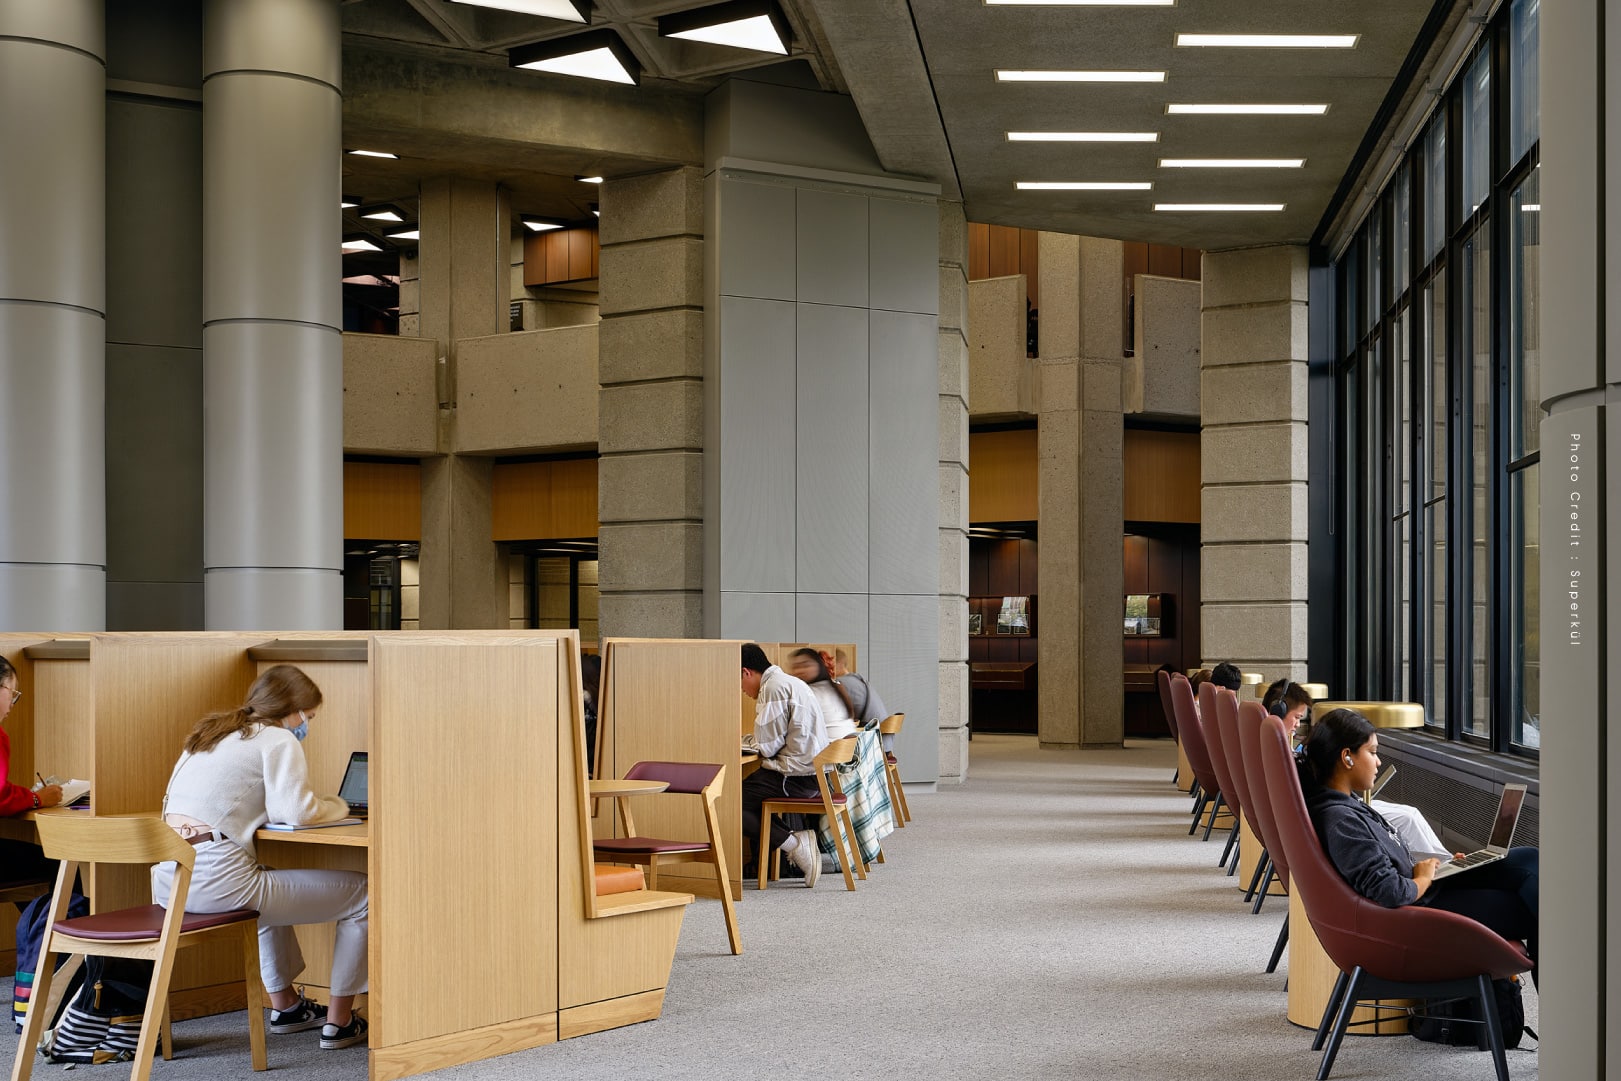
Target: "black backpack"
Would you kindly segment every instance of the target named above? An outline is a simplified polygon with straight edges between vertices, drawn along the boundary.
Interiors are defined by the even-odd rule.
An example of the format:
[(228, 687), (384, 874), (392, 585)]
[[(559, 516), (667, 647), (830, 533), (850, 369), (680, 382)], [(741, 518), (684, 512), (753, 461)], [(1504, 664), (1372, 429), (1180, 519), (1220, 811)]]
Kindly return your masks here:
[(45, 1033), (38, 1050), (51, 1063), (94, 1064), (132, 1060), (135, 1055), (154, 967), (152, 961), (91, 955), (85, 958), (85, 982), (53, 1028)]
[[(16, 929), (16, 957), (12, 1014), (17, 1034), (21, 1033), (29, 1005), (45, 928), (53, 897), (47, 893), (29, 902), (21, 912)], [(68, 918), (78, 918), (89, 914), (89, 901), (75, 888), (70, 899)], [(83, 977), (82, 968), (59, 1001), (65, 1004), (72, 1000), (72, 992)], [(54, 1022), (56, 1018), (48, 1018), (47, 1027)], [(58, 962), (58, 969), (65, 958)]]
[[(1410, 1031), (1418, 1040), (1454, 1045), (1473, 1045), (1482, 1050), (1487, 1050), (1487, 1037), (1477, 998), (1470, 997), (1427, 1001), (1424, 1005), (1413, 1010), (1410, 1021)], [(1517, 977), (1492, 980), (1497, 1017), (1505, 1049), (1518, 1047), (1523, 1035), (1528, 1034), (1534, 1039), (1538, 1039), (1536, 1032), (1526, 1027), (1521, 987)]]

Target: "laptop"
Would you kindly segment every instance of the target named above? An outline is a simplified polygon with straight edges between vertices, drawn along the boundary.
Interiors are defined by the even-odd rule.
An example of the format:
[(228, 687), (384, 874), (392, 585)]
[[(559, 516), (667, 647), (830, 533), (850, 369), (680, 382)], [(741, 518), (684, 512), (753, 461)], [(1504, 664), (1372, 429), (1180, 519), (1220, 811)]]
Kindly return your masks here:
[(351, 814), (363, 818), (367, 816), (369, 806), (368, 795), (368, 783), (369, 757), (367, 752), (357, 751), (352, 753), (338, 793), (339, 797), (347, 802)]
[(1507, 854), (1523, 805), (1527, 789), (1526, 784), (1505, 784), (1489, 840), (1485, 848), (1440, 864), (1433, 878), (1438, 880), (1500, 860)]
[(1368, 794), (1368, 801), (1375, 799), (1397, 772), (1396, 764), (1390, 764), (1385, 767), (1378, 776)]

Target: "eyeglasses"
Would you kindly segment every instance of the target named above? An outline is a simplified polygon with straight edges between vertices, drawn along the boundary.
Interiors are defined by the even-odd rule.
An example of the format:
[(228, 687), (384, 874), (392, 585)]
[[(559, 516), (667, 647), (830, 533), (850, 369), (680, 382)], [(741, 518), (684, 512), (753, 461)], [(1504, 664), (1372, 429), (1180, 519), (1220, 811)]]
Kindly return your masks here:
[[(10, 705), (14, 706), (21, 698), (24, 694), (20, 690), (15, 689), (11, 691), (11, 698)], [(0, 693), (3, 693), (3, 689), (0, 689)]]

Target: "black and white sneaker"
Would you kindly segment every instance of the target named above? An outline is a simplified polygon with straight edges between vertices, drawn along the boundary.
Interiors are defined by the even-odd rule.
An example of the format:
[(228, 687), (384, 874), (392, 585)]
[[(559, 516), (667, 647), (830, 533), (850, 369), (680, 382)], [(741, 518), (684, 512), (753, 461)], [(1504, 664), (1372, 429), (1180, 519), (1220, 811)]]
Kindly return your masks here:
[(344, 1027), (331, 1023), (326, 1023), (322, 1030), (320, 1045), (321, 1049), (338, 1049), (365, 1043), (368, 1037), (368, 1026), (366, 1020), (357, 1014), (353, 1016), (351, 1022)]
[(326, 1022), (327, 1008), (307, 998), (300, 992), (299, 1002), (293, 1007), (284, 1011), (272, 1010), (269, 1027), (269, 1031), (274, 1034), (284, 1034), (302, 1031), (321, 1026)]

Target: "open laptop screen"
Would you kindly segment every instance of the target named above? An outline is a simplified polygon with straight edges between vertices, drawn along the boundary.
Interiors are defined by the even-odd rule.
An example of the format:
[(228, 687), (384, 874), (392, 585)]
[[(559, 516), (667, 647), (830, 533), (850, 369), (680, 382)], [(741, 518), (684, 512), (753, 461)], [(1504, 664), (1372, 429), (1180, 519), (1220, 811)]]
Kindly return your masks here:
[(339, 797), (354, 807), (365, 807), (368, 803), (368, 753), (357, 751), (352, 754), (339, 791)]
[(1527, 790), (1526, 785), (1510, 784), (1505, 786), (1489, 841), (1487, 846), (1494, 849), (1507, 849), (1511, 843)]

